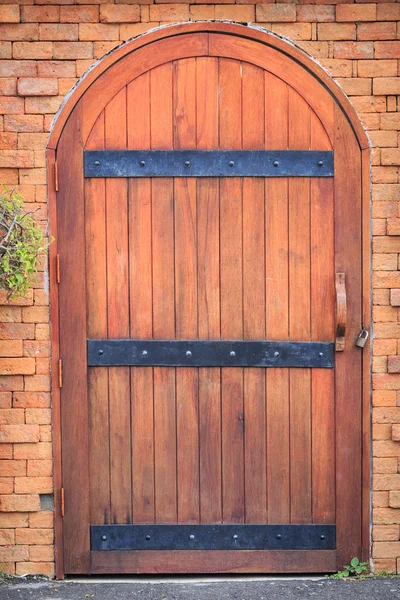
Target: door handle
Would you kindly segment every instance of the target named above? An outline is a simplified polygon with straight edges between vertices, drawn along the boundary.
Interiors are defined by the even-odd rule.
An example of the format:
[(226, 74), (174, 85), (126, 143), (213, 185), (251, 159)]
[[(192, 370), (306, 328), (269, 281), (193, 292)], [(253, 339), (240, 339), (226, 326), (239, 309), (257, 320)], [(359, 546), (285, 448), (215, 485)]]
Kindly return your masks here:
[(345, 350), (345, 337), (347, 321), (347, 304), (345, 280), (345, 273), (336, 273), (335, 279), (336, 301), (336, 328), (335, 349), (337, 352)]

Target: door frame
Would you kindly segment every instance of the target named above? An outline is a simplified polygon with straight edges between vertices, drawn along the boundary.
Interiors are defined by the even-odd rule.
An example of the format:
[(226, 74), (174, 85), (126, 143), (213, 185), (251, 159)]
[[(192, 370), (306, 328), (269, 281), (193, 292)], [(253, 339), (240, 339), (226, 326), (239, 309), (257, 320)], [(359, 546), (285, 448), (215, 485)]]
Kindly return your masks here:
[[(361, 258), (362, 294), (362, 315), (364, 327), (371, 329), (371, 243), (370, 174), (370, 147), (368, 138), (354, 108), (342, 90), (318, 63), (289, 40), (285, 40), (268, 31), (253, 27), (224, 22), (197, 22), (160, 27), (124, 43), (102, 59), (82, 77), (64, 101), (53, 124), (47, 147), (48, 190), (50, 234), (55, 240), (50, 246), (49, 261), (50, 302), (52, 386), (52, 410), (54, 461), (55, 539), (56, 578), (64, 578), (63, 551), (63, 521), (61, 510), (63, 499), (61, 494), (62, 482), (60, 382), (59, 324), (59, 308), (58, 285), (59, 273), (57, 239), (57, 214), (56, 197), (58, 189), (56, 154), (57, 146), (66, 123), (77, 103), (88, 89), (106, 70), (129, 54), (156, 41), (186, 33), (207, 32), (224, 33), (256, 41), (273, 48), (289, 57), (312, 75), (333, 97), (350, 124), (359, 145), (361, 158), (362, 254)], [(368, 561), (370, 557), (371, 439), (371, 361), (370, 336), (363, 353), (362, 370), (362, 435), (361, 439), (362, 453), (362, 512), (361, 517), (362, 559)]]

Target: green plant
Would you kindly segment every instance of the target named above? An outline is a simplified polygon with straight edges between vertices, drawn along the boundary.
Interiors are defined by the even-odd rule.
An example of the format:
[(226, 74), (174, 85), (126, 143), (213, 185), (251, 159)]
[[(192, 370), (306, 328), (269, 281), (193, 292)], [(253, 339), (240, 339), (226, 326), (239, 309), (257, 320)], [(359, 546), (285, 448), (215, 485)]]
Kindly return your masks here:
[(23, 209), (23, 197), (14, 190), (10, 190), (4, 186), (0, 194), (0, 288), (7, 291), (8, 298), (13, 298), (25, 295), (29, 288), (35, 281), (35, 275), (37, 271), (37, 261), (39, 253), (47, 250), (48, 244), (45, 243), (44, 237), (39, 227), (35, 223), (32, 213), (25, 213)]
[(351, 560), (349, 565), (344, 565), (343, 570), (338, 572), (332, 576), (333, 578), (340, 579), (352, 577), (359, 577), (365, 575), (367, 575), (369, 570), (368, 566), (368, 562), (361, 562), (356, 556)]

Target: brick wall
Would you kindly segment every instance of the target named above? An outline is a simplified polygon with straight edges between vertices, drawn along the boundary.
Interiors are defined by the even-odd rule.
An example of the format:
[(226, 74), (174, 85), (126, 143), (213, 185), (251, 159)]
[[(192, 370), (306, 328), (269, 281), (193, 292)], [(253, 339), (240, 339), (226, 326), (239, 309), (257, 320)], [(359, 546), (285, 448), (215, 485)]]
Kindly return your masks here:
[[(255, 23), (293, 40), (326, 68), (350, 97), (367, 130), (373, 146), (372, 186), (374, 251), (374, 320), (375, 334), (373, 368), (373, 449), (374, 561), (376, 570), (400, 571), (400, 327), (398, 321), (400, 302), (400, 187), (399, 183), (400, 81), (399, 73), (400, 43), (400, 2), (350, 2), (346, 0), (309, 0), (254, 4), (252, 0), (230, 1), (198, 0), (194, 3), (154, 3), (150, 0), (21, 0), (17, 3), (0, 0), (0, 182), (18, 188), (45, 229), (47, 216), (46, 193), (45, 145), (52, 119), (64, 96), (91, 64), (123, 41), (164, 23), (220, 19)], [(6, 304), (4, 293), (0, 298), (0, 569), (16, 574), (37, 573), (53, 574), (53, 516), (50, 507), (52, 488), (52, 464), (47, 267), (43, 259), (36, 287), (23, 299)]]

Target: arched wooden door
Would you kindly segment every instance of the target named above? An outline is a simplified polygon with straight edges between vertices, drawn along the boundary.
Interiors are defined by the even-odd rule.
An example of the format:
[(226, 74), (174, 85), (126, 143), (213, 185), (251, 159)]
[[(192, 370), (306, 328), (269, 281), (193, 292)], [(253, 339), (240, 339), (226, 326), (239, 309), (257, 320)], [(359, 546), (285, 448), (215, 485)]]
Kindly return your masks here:
[[(65, 509), (62, 521), (64, 573), (245, 572), (329, 572), (363, 551), (363, 442), (362, 376), (363, 351), (354, 344), (367, 315), (362, 292), (362, 144), (342, 106), (321, 80), (290, 56), (291, 48), (269, 36), (237, 26), (201, 24), (161, 31), (118, 58), (87, 86), (65, 123), (55, 149), (58, 170), (57, 237), (59, 261), (59, 337), (63, 379), (61, 391), (61, 456)], [(338, 331), (347, 300), (346, 332)]]

